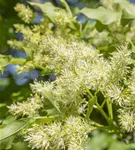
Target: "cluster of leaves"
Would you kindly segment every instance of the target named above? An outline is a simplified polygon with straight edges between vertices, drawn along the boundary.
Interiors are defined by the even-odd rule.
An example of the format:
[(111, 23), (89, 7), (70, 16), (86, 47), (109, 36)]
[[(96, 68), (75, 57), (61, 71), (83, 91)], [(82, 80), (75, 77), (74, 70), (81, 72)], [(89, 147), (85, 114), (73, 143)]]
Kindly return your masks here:
[[(30, 85), (31, 89), (31, 97), (26, 101), (14, 103), (8, 107), (11, 114), (17, 117), (4, 122), (0, 127), (1, 136), (0, 140), (2, 148), (9, 149), (19, 131), (28, 143), (31, 148), (41, 149), (72, 150), (74, 149), (79, 150), (90, 149), (96, 139), (90, 137), (89, 133), (96, 129), (104, 130), (112, 133), (118, 136), (114, 138), (107, 134), (100, 134), (101, 139), (107, 139), (107, 143), (102, 141), (101, 149), (108, 148), (111, 150), (116, 149), (115, 145), (124, 147), (122, 149), (134, 149), (134, 144), (127, 145), (117, 141), (117, 138), (123, 139), (126, 133), (134, 132), (135, 126), (135, 87), (134, 34), (134, 23), (135, 15), (133, 6), (125, 0), (101, 0), (102, 6), (95, 9), (85, 8), (79, 12), (86, 15), (89, 19), (94, 19), (94, 23), (90, 23), (88, 18), (84, 24), (80, 24), (73, 15), (65, 0), (60, 0), (65, 9), (59, 8), (54, 6), (48, 2), (44, 4), (30, 3), (30, 5), (38, 7), (42, 10), (44, 16), (39, 24), (35, 25), (33, 19), (36, 15), (30, 8), (18, 3), (15, 8), (19, 16), (26, 24), (15, 24), (16, 32), (21, 32), (24, 38), (22, 41), (12, 40), (7, 42), (11, 47), (25, 51), (27, 58), (14, 58), (10, 56), (0, 56), (0, 69), (2, 72), (7, 64), (21, 64), (18, 68), (18, 72), (30, 71), (34, 69), (40, 70), (40, 76), (52, 74), (56, 76), (56, 80), (43, 82), (36, 81)], [(96, 146), (94, 149), (98, 149)]]
[(135, 44), (134, 37), (135, 37), (134, 33), (135, 27), (134, 28), (135, 16), (134, 5), (130, 4), (128, 1), (124, 0), (101, 0), (102, 6), (99, 7), (95, 9), (85, 8), (80, 11), (89, 18), (91, 19), (95, 19), (96, 21), (93, 22), (94, 28), (87, 34), (85, 34), (85, 38), (97, 48), (102, 52), (106, 54), (106, 53), (114, 51), (114, 50), (118, 45), (123, 44), (127, 41), (128, 42), (130, 42), (132, 46)]

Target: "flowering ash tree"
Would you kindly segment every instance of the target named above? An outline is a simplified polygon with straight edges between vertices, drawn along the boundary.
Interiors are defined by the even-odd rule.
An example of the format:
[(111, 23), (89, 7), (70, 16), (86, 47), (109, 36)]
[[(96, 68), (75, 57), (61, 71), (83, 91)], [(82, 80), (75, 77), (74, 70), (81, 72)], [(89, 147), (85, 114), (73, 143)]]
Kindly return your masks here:
[[(33, 149), (48, 150), (82, 150), (87, 149), (87, 144), (89, 140), (89, 133), (96, 129), (101, 129), (115, 134), (121, 137), (128, 132), (133, 132), (135, 128), (135, 69), (134, 52), (130, 42), (125, 40), (124, 44), (120, 45), (118, 42), (116, 49), (106, 57), (97, 49), (86, 41), (82, 40), (82, 36), (84, 33), (83, 25), (79, 23), (73, 15), (69, 7), (65, 1), (61, 0), (62, 4), (67, 9), (58, 8), (49, 3), (42, 4), (34, 3), (29, 4), (38, 6), (43, 11), (43, 17), (38, 25), (32, 22), (36, 15), (27, 5), (27, 7), (22, 4), (17, 4), (15, 9), (18, 13), (18, 15), (24, 22), (24, 24), (18, 24), (14, 25), (17, 33), (21, 32), (24, 37), (22, 41), (12, 40), (8, 41), (8, 44), (13, 48), (25, 51), (27, 58), (13, 58), (10, 56), (0, 56), (2, 61), (1, 70), (9, 63), (15, 64), (19, 64), (18, 69), (19, 73), (36, 69), (40, 70), (40, 75), (43, 76), (52, 74), (56, 76), (56, 80), (40, 81), (38, 79), (34, 81), (34, 83), (30, 84), (31, 96), (26, 101), (14, 103), (8, 107), (10, 113), (16, 117), (16, 122), (21, 124), (23, 121), (23, 125), (16, 132), (21, 131), (20, 133), (28, 143), (29, 147)], [(95, 112), (101, 117), (93, 117)], [(4, 141), (6, 136), (2, 136), (2, 142)], [(122, 15), (116, 19), (121, 19)], [(112, 20), (111, 24), (116, 20)], [(5, 133), (1, 130), (3, 135)]]

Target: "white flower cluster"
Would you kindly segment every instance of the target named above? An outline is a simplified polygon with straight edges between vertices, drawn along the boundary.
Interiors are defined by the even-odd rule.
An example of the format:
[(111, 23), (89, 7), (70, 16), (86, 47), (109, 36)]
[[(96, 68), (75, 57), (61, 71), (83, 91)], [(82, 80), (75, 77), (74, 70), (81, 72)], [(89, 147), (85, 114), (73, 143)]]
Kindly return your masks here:
[(27, 130), (26, 141), (30, 142), (29, 143), (29, 146), (33, 149), (35, 148), (43, 150), (51, 150), (49, 149), (56, 150), (66, 150), (68, 146), (68, 150), (74, 150), (72, 149), (79, 150), (84, 150), (84, 146), (85, 147), (87, 142), (88, 132), (89, 132), (94, 129), (94, 128), (87, 124), (84, 120), (79, 117), (75, 117), (71, 116), (70, 117), (63, 121), (63, 124), (62, 122), (58, 122), (45, 125), (46, 124), (35, 124), (30, 128)]
[(38, 95), (34, 95), (36, 96), (33, 96), (26, 101), (21, 102), (23, 103), (17, 102), (16, 104), (14, 103), (10, 106), (8, 106), (10, 113), (14, 114), (12, 115), (23, 116), (29, 116), (31, 117), (35, 115), (36, 114), (38, 114), (38, 110), (42, 108), (42, 105), (40, 97)]
[(123, 130), (128, 132), (132, 132), (134, 130), (135, 126), (135, 118), (134, 120), (135, 116), (135, 113), (133, 109), (132, 111), (129, 109), (127, 109), (127, 111), (120, 109), (119, 112), (120, 113), (119, 118), (119, 123), (122, 129)]
[[(52, 35), (49, 35), (42, 37), (39, 47), (42, 47), (42, 49), (36, 49), (33, 54), (36, 56), (33, 58), (33, 62), (36, 62), (36, 65), (41, 64), (42, 68), (46, 67), (46, 68), (54, 71), (57, 77), (55, 81), (51, 82), (44, 82), (46, 83), (40, 82), (41, 83), (36, 82), (31, 86), (32, 92), (37, 94), (41, 98), (43, 103), (49, 100), (59, 113), (68, 114), (79, 114), (82, 107), (81, 103), (85, 101), (82, 94), (86, 93), (86, 89), (90, 90), (99, 91), (103, 92), (105, 97), (109, 98), (112, 103), (115, 103), (121, 107), (126, 107), (124, 106), (130, 107), (134, 106), (134, 102), (133, 91), (131, 93), (130, 91), (133, 87), (128, 88), (129, 82), (128, 76), (130, 69), (130, 65), (132, 64), (131, 51), (129, 51), (127, 45), (122, 46), (114, 53), (112, 55), (108, 60), (104, 58), (99, 52), (89, 45), (88, 45), (83, 42), (78, 40), (67, 42), (67, 40), (59, 36), (55, 37)], [(36, 61), (34, 59), (39, 56), (40, 61)], [(15, 114), (11, 106), (10, 108), (12, 113)], [(44, 57), (46, 60), (46, 56), (48, 61), (44, 61), (43, 62)], [(83, 111), (85, 112), (85, 108)], [(127, 86), (127, 88), (124, 87)]]

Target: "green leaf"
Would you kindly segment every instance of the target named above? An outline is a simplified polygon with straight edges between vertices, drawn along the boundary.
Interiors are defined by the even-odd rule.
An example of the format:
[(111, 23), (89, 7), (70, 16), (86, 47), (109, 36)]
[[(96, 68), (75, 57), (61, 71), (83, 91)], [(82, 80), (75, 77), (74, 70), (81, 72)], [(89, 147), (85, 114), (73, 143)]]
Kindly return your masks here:
[(0, 128), (4, 128), (2, 127), (6, 126), (12, 122), (16, 120), (16, 118), (10, 115), (11, 116), (9, 116), (5, 119), (3, 121), (1, 126), (0, 124)]
[(127, 25), (127, 24), (132, 25), (133, 19), (131, 19), (121, 18), (121, 24), (123, 27)]
[(65, 0), (60, 0), (60, 1), (62, 4), (66, 9), (70, 16), (71, 17), (72, 17), (72, 13), (70, 8)]
[[(61, 112), (57, 104), (58, 103), (55, 103), (52, 99), (53, 95), (51, 91), (46, 90), (44, 93), (44, 96), (47, 100), (46, 99), (46, 103), (47, 101), (48, 100), (55, 109), (60, 113), (61, 113)], [(47, 105), (49, 104), (48, 102)], [(51, 107), (50, 109), (52, 109)], [(54, 110), (53, 109), (53, 111), (54, 111)]]
[(129, 24), (129, 27), (132, 28), (133, 27), (134, 29), (135, 25), (135, 19), (133, 20), (131, 20)]
[(80, 23), (76, 21), (72, 21), (71, 23), (70, 21), (69, 27), (74, 30), (78, 30), (76, 31), (80, 30)]
[(15, 137), (20, 130), (21, 130), (27, 125), (28, 121), (27, 119), (23, 120), (15, 120), (11, 122), (2, 128), (0, 128), (0, 146), (1, 146), (0, 148), (3, 149), (7, 149), (11, 148), (13, 142)]
[(26, 59), (22, 58), (12, 58), (10, 62), (10, 64), (24, 64), (26, 61)]
[(15, 136), (11, 136), (13, 137), (10, 137), (6, 140), (0, 141), (0, 150), (6, 149), (10, 149), (12, 146)]
[(88, 103), (88, 107), (87, 111), (86, 118), (89, 118), (91, 113), (93, 110), (93, 106), (97, 101), (97, 97), (96, 94), (93, 98), (89, 99)]
[(112, 139), (108, 134), (96, 132), (98, 133), (94, 134), (94, 137), (89, 140), (86, 150), (93, 150), (91, 149), (96, 150), (103, 150), (107, 148), (110, 143)]
[(127, 145), (123, 142), (118, 140), (116, 135), (105, 133), (107, 132), (100, 132), (97, 130), (95, 130), (92, 138), (88, 141), (88, 146), (87, 144), (86, 150), (92, 150), (90, 149), (97, 150), (106, 150), (104, 149), (111, 150), (118, 150), (116, 149), (120, 150), (118, 149), (122, 150), (120, 149), (125, 150), (133, 150), (134, 146), (135, 145)]
[(119, 4), (120, 8), (123, 10), (123, 14), (122, 18), (129, 19), (135, 19), (135, 6), (132, 4), (128, 2), (130, 1), (122, 0), (118, 0), (114, 3)]
[(30, 2), (28, 3), (33, 6), (34, 5), (40, 8), (43, 13), (53, 22), (55, 22), (55, 18), (54, 17), (56, 8), (57, 9), (59, 9), (52, 4), (53, 3), (47, 2), (43, 4)]
[(101, 22), (102, 24), (107, 25), (120, 20), (122, 14), (121, 12), (117, 12), (107, 9), (103, 7), (99, 7), (95, 9), (89, 8), (85, 8), (80, 11), (82, 13), (87, 16), (87, 17), (91, 19), (95, 19)]
[(110, 144), (109, 149), (110, 150), (116, 150), (120, 149), (125, 150), (132, 150), (128, 148), (126, 144), (118, 141), (114, 141)]
[(1, 70), (3, 74), (4, 68), (5, 67), (8, 65), (12, 58), (12, 56), (8, 56), (2, 55), (0, 53), (0, 72)]
[[(27, 60), (31, 60), (33, 56), (33, 52), (32, 49), (27, 49), (24, 45), (23, 48), (24, 52), (25, 51), (27, 58)], [(34, 45), (33, 43), (32, 47)]]
[(56, 108), (51, 108), (49, 109), (48, 107), (46, 108), (47, 116), (52, 116), (58, 114), (58, 112)]
[(40, 123), (40, 121), (45, 123), (52, 122), (52, 121), (61, 119), (62, 118), (58, 115), (53, 115), (55, 116), (48, 116), (50, 117), (45, 116), (41, 117), (43, 116), (39, 117), (35, 117), (35, 119), (34, 117), (35, 121), (39, 121)]
[(97, 20), (96, 23), (95, 28), (96, 26), (97, 31), (101, 32), (106, 29), (108, 29), (107, 25), (102, 24), (101, 22)]
[(14, 145), (12, 146), (12, 150), (30, 150), (30, 148), (28, 148), (28, 146), (27, 142), (18, 142), (14, 143)]
[(1, 55), (0, 53), (0, 72), (1, 70), (3, 74), (3, 72), (5, 67), (9, 64), (24, 64), (25, 61), (27, 61), (23, 58), (14, 58), (10, 55)]

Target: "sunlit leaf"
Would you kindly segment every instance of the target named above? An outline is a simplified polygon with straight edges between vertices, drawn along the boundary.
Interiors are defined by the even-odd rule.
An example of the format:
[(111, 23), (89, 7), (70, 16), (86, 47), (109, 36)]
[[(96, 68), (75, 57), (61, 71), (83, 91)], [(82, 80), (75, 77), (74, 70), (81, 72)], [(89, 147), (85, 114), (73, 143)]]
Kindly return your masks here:
[(55, 22), (54, 20), (55, 18), (54, 17), (56, 8), (57, 9), (59, 9), (52, 4), (53, 3), (47, 2), (43, 4), (37, 3), (29, 2), (31, 6), (32, 5), (39, 7), (44, 14), (53, 22)]
[(48, 116), (50, 117), (45, 116), (41, 117), (35, 117), (36, 122), (41, 122), (39, 121), (46, 123), (54, 121), (52, 120), (60, 119), (60, 116), (58, 115), (54, 115), (52, 116)]
[[(56, 103), (52, 99), (53, 96), (51, 91), (46, 90), (44, 93), (44, 96), (46, 98), (46, 101), (47, 103), (46, 104), (49, 106), (50, 106), (50, 104), (53, 106), (53, 108), (55, 108), (57, 110), (57, 112), (61, 113), (61, 112), (56, 102)], [(51, 110), (52, 108), (50, 108)], [(48, 102), (47, 101), (48, 101)], [(49, 105), (48, 104), (49, 104)], [(55, 111), (55, 110), (54, 110)]]
[(130, 1), (122, 0), (116, 0), (115, 3), (115, 4), (119, 4), (120, 8), (123, 10), (123, 14), (122, 18), (129, 19), (135, 19), (135, 6), (132, 4), (128, 2)]
[(120, 20), (122, 14), (121, 12), (117, 12), (107, 9), (103, 7), (99, 7), (95, 9), (89, 8), (83, 8), (80, 12), (87, 16), (87, 17), (91, 19), (95, 19), (99, 21), (103, 24), (107, 25)]
[(3, 74), (4, 68), (5, 67), (8, 65), (12, 58), (11, 56), (7, 56), (3, 55), (0, 54), (0, 72), (1, 70)]
[(1, 55), (0, 53), (0, 72), (1, 70), (3, 74), (3, 72), (5, 67), (9, 64), (24, 64), (25, 61), (27, 61), (23, 58), (14, 58), (10, 55)]
[(12, 58), (11, 56), (7, 56), (3, 55), (0, 54), (0, 68), (4, 67), (8, 65)]
[(70, 16), (72, 16), (72, 13), (70, 8), (65, 0), (60, 0), (60, 1), (62, 4), (66, 9)]
[(1, 149), (7, 149), (11, 148), (13, 141), (18, 132), (21, 130), (27, 125), (28, 121), (29, 120), (14, 120), (14, 121), (8, 124), (2, 128), (0, 128), (0, 143)]
[(27, 59), (21, 58), (12, 58), (10, 62), (10, 64), (24, 64), (26, 60)]

